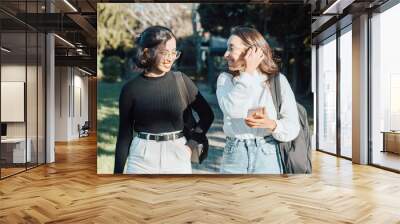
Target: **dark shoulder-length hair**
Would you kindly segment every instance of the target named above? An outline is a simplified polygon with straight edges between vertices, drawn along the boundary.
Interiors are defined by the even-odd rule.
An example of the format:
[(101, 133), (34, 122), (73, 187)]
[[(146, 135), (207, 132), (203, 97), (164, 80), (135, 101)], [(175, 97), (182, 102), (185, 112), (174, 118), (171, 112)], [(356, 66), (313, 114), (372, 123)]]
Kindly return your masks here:
[[(277, 64), (274, 60), (272, 50), (267, 42), (260, 32), (253, 28), (244, 26), (238, 26), (233, 28), (231, 32), (231, 36), (234, 35), (240, 38), (243, 42), (246, 47), (254, 46), (263, 50), (264, 58), (260, 64), (258, 68), (264, 75), (271, 76), (275, 75), (279, 73), (279, 69)], [(234, 76), (240, 75), (238, 71), (229, 71)]]
[(154, 65), (156, 55), (155, 51), (160, 44), (165, 44), (169, 40), (173, 38), (176, 40), (175, 36), (170, 29), (162, 26), (150, 26), (143, 31), (137, 38), (135, 42), (137, 49), (134, 61), (137, 67), (144, 69), (149, 69)]

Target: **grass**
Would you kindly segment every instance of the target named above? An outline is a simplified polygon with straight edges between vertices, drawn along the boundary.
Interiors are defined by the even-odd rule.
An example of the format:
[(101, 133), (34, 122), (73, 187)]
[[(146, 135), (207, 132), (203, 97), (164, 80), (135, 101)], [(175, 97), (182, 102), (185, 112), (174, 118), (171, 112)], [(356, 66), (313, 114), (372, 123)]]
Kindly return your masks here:
[(97, 172), (101, 174), (113, 173), (114, 162), (114, 158), (115, 146), (117, 138), (119, 120), (118, 103), (120, 91), (124, 83), (125, 82), (108, 83), (100, 80), (98, 83), (98, 111), (97, 109), (98, 119), (97, 142), (98, 142), (97, 157)]

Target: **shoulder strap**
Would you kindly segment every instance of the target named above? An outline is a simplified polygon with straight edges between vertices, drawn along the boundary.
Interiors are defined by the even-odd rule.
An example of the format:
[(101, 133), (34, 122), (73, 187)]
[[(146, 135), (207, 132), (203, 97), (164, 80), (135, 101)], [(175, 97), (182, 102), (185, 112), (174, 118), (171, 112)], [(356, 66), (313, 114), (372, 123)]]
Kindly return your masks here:
[(280, 79), (280, 75), (278, 72), (278, 74), (273, 76), (271, 79), (270, 85), (271, 91), (272, 96), (274, 105), (276, 109), (277, 114), (277, 118), (280, 119), (282, 118), (280, 112), (282, 101), (281, 90)]
[(181, 98), (182, 102), (183, 102), (185, 107), (186, 107), (190, 104), (189, 101), (189, 96), (187, 88), (183, 78), (183, 76), (181, 72), (174, 72), (175, 77), (177, 81), (178, 88)]

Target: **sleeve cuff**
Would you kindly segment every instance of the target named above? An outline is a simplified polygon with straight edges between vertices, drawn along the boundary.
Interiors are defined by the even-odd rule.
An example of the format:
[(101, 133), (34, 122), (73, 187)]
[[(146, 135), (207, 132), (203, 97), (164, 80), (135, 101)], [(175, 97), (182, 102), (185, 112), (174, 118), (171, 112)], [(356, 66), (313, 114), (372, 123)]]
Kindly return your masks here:
[(192, 132), (192, 133), (189, 139), (187, 139), (186, 145), (192, 149), (197, 149), (200, 144), (204, 144), (207, 138), (206, 137), (202, 132), (196, 132), (200, 129), (196, 129), (197, 131)]
[(185, 146), (186, 144), (190, 149), (195, 150), (193, 149), (197, 149), (197, 148), (200, 143), (192, 139), (190, 139), (186, 142)]
[(279, 120), (274, 120), (276, 124), (276, 126), (274, 130), (273, 129), (272, 134), (276, 135), (280, 135), (279, 134), (281, 131), (282, 127), (280, 126), (282, 126)]

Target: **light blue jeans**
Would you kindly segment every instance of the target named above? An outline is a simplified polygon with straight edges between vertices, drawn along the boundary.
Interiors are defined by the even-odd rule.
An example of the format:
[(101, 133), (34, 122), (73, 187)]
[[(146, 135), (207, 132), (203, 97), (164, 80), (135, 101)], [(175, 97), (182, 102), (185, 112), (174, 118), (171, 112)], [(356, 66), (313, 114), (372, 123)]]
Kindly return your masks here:
[(223, 154), (220, 173), (225, 174), (282, 174), (283, 170), (277, 141), (271, 136), (267, 136), (263, 138), (249, 139), (243, 140), (231, 137), (227, 137), (227, 139)]

